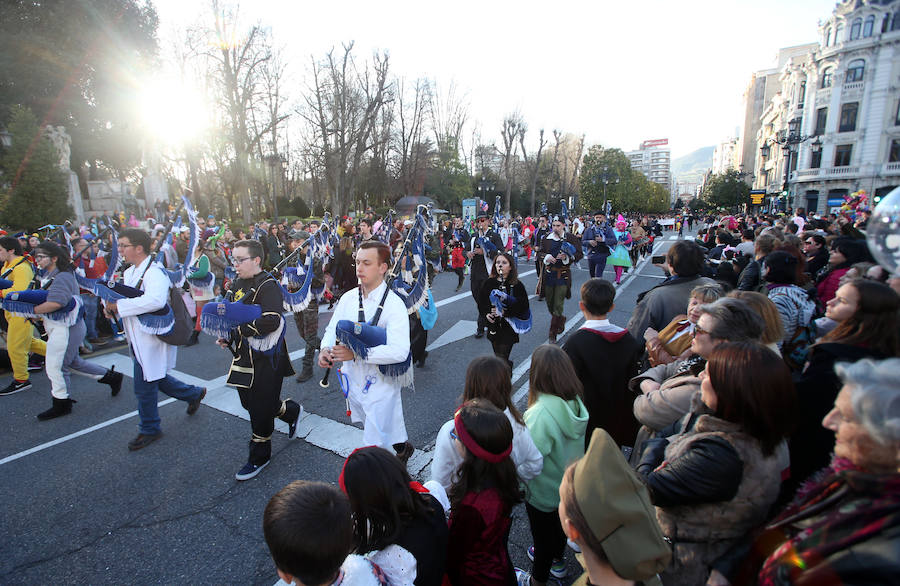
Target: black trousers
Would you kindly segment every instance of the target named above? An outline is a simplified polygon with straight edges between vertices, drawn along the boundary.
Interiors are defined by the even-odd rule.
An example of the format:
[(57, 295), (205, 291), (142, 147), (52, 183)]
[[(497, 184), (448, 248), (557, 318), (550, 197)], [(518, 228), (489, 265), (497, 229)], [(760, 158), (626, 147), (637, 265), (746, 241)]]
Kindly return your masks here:
[(492, 348), (495, 356), (507, 362), (512, 373), (513, 363), (509, 358), (513, 345), (513, 344), (505, 342), (499, 342), (495, 340), (492, 340)]
[(486, 308), (479, 300), (481, 288), (487, 280), (487, 278), (481, 279), (470, 278), (470, 284), (471, 292), (476, 302), (476, 305), (478, 309), (478, 315), (477, 328), (479, 332), (483, 332), (487, 327), (487, 321), (485, 317), (487, 313), (490, 313), (492, 307), (488, 304)]
[(542, 512), (526, 503), (526, 508), (534, 544), (534, 559), (532, 573), (534, 580), (541, 582), (547, 582), (551, 566), (554, 560), (563, 559), (566, 542), (566, 537), (561, 525), (558, 512), (555, 508), (552, 512)]
[(420, 319), (415, 313), (409, 316), (410, 348), (411, 356), (414, 363), (425, 359), (425, 350), (427, 343), (427, 332), (423, 327)]
[(465, 267), (460, 267), (452, 269), (458, 277), (458, 283), (456, 288), (459, 289), (461, 288), (464, 282), (465, 277), (464, 275)]
[(300, 405), (291, 399), (281, 401), (280, 396), (283, 379), (280, 373), (276, 373), (266, 366), (257, 366), (253, 385), (249, 388), (238, 388), (239, 395), (242, 406), (248, 411), (250, 418), (252, 437), (249, 443), (249, 462), (256, 465), (260, 465), (268, 461), (271, 456), (271, 439), (274, 429), (274, 421), (276, 417), (287, 423), (295, 421), (300, 412)]

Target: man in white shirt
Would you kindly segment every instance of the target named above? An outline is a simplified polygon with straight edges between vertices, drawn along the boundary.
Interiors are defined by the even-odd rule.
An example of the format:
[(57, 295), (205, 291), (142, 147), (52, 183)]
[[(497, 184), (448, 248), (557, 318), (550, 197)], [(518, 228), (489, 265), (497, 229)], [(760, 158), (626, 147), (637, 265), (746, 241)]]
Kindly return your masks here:
[(404, 420), (399, 382), (382, 374), (378, 366), (403, 362), (410, 354), (409, 322), (405, 303), (392, 291), (388, 292), (381, 315), (375, 325), (386, 330), (386, 343), (369, 349), (366, 359), (358, 358), (350, 348), (336, 342), (336, 326), (341, 319), (355, 322), (372, 320), (388, 286), (384, 280), (391, 257), (390, 248), (379, 240), (362, 243), (356, 255), (356, 271), (360, 286), (342, 294), (322, 339), (318, 363), (321, 368), (332, 368), (335, 361), (341, 361), (342, 386), (346, 386), (352, 422), (364, 422), (363, 445), (377, 445), (389, 450), (393, 449), (404, 462), (413, 454), (413, 447), (409, 442)]
[(154, 334), (147, 333), (141, 327), (137, 316), (159, 310), (168, 304), (170, 281), (160, 265), (149, 256), (150, 239), (148, 234), (138, 229), (126, 229), (118, 237), (118, 248), (125, 261), (133, 265), (125, 271), (123, 279), (125, 285), (142, 289), (143, 295), (106, 304), (105, 313), (112, 318), (117, 314), (122, 320), (132, 354), (134, 366), (134, 390), (138, 403), (139, 435), (128, 443), (129, 450), (133, 451), (145, 447), (162, 436), (161, 421), (158, 411), (158, 396), (159, 390), (172, 397), (188, 402), (187, 415), (194, 415), (206, 393), (206, 389), (185, 383), (167, 374), (176, 365), (177, 347), (166, 344)]

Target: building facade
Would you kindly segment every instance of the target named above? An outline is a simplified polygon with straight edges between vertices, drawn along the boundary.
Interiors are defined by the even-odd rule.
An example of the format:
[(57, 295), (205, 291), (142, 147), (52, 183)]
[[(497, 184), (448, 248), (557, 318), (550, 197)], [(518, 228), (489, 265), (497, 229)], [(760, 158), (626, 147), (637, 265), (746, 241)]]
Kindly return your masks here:
[(671, 164), (671, 152), (668, 146), (668, 139), (645, 140), (637, 150), (625, 153), (629, 160), (633, 169), (637, 170), (644, 174), (649, 180), (662, 185), (671, 191), (672, 187), (670, 170)]
[(738, 169), (740, 164), (739, 140), (736, 138), (732, 138), (717, 144), (714, 150), (711, 170), (713, 174), (720, 174), (732, 169)]
[[(786, 204), (825, 214), (842, 204), (845, 195), (862, 190), (873, 196), (886, 194), (900, 183), (900, 0), (848, 0), (838, 4), (831, 16), (819, 25), (819, 43), (806, 57), (792, 60), (780, 72), (782, 90), (771, 100), (761, 118), (756, 142), (761, 154), (768, 150), (769, 157), (759, 157), (756, 187), (764, 187), (773, 194), (787, 188)], [(773, 139), (783, 139), (796, 126), (795, 143), (788, 150)], [(784, 182), (785, 167), (789, 174)]]

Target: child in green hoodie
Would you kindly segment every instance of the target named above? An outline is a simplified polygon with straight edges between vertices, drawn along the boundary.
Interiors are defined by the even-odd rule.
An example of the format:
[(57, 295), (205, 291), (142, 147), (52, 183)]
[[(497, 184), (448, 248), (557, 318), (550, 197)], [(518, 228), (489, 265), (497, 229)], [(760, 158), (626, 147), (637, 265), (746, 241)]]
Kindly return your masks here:
[(526, 508), (534, 544), (527, 552), (534, 563), (532, 574), (517, 569), (517, 580), (520, 585), (535, 584), (539, 586), (545, 584), (551, 574), (558, 579), (566, 576), (566, 566), (564, 556), (566, 537), (562, 529), (557, 510), (559, 503), (559, 489), (566, 467), (584, 456), (584, 439), (589, 415), (580, 397), (583, 391), (582, 385), (567, 354), (558, 346), (546, 344), (535, 349), (530, 370), (528, 408), (524, 415), (524, 420), (534, 442), (544, 459), (542, 472), (527, 483)]

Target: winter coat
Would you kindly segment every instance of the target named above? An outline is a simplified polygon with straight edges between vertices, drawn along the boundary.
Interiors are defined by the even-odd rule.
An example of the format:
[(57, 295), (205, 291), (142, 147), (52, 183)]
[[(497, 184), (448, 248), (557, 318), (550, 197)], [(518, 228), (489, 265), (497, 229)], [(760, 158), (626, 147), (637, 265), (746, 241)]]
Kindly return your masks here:
[(673, 558), (670, 566), (661, 577), (665, 585), (693, 585), (705, 583), (712, 563), (749, 532), (764, 522), (771, 506), (779, 495), (781, 472), (785, 464), (777, 454), (764, 456), (758, 441), (742, 430), (738, 424), (704, 413), (702, 405), (685, 418), (683, 430), (671, 438), (660, 460), (658, 453), (665, 440), (659, 440), (655, 450), (646, 450), (637, 471), (645, 478), (652, 502), (656, 505), (657, 519), (663, 532), (673, 542)]
[(816, 307), (815, 303), (805, 290), (795, 285), (784, 285), (770, 284), (769, 288), (768, 297), (775, 305), (781, 318), (784, 332), (784, 337), (777, 344), (780, 349), (785, 342), (789, 342), (794, 336), (797, 330), (801, 327), (807, 326), (812, 320)]
[(584, 440), (588, 419), (588, 412), (580, 397), (567, 401), (557, 396), (545, 393), (540, 393), (537, 400), (524, 414), (524, 419), (533, 440), (543, 458), (543, 467), (541, 473), (527, 483), (528, 488), (526, 500), (532, 506), (543, 512), (555, 511), (559, 504), (559, 488), (564, 472), (568, 465), (584, 456)]
[(705, 284), (717, 284), (712, 279), (695, 275), (688, 277), (674, 276), (639, 296), (638, 303), (626, 328), (637, 340), (641, 340), (647, 327), (651, 327), (658, 331), (662, 330), (675, 317), (684, 313), (690, 298), (690, 293), (693, 288)]
[[(685, 370), (689, 363), (684, 359), (672, 363), (656, 366), (633, 378), (628, 383), (631, 390), (639, 393), (633, 404), (634, 415), (640, 423), (654, 431), (658, 431), (676, 422), (690, 411), (692, 398), (700, 389), (700, 377), (691, 370)], [(652, 380), (661, 384), (660, 388), (649, 393), (641, 393), (640, 384), (643, 380)], [(692, 357), (695, 362), (697, 357)]]
[(826, 273), (819, 281), (816, 286), (818, 298), (823, 305), (827, 304), (835, 295), (840, 285), (840, 279), (850, 268), (842, 268), (834, 269)]
[(742, 271), (739, 275), (737, 289), (743, 291), (756, 291), (760, 285), (761, 279), (761, 261), (756, 260), (752, 260)]

